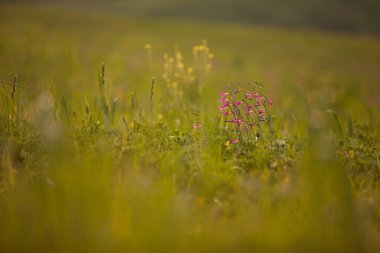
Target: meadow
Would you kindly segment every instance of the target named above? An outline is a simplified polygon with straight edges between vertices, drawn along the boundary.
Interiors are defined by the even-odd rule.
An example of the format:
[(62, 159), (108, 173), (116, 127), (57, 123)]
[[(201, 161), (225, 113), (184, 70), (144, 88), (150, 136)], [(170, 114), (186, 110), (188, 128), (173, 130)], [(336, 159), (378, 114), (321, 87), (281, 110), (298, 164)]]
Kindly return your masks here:
[(380, 40), (377, 35), (332, 32), (301, 28), (283, 28), (224, 22), (114, 14), (110, 11), (93, 8), (74, 8), (67, 5), (36, 5), (0, 3), (0, 252), (378, 252), (380, 248), (380, 155), (379, 130)]

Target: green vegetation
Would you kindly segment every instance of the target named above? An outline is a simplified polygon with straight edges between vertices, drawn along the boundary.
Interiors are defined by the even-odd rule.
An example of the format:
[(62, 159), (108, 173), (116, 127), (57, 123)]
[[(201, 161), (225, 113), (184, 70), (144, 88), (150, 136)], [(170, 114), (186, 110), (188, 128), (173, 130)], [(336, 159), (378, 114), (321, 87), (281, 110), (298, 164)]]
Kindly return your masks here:
[(379, 119), (380, 43), (377, 37), (223, 23), (127, 17), (106, 11), (64, 8), (59, 5), (19, 5), (2, 3), (0, 7), (0, 236), (0, 252), (334, 252), (377, 252), (380, 248), (380, 144)]

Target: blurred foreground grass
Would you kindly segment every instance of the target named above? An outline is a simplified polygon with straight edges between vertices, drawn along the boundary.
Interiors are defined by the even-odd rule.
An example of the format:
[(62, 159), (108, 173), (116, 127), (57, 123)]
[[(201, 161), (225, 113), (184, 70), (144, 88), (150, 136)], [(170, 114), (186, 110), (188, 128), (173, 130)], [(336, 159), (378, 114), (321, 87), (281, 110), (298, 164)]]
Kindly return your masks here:
[[(376, 37), (226, 24), (115, 16), (107, 12), (60, 9), (53, 7), (2, 4), (0, 10), (0, 80), (11, 83), (1, 86), (0, 157), (0, 252), (48, 251), (55, 252), (266, 252), (376, 252), (380, 249), (379, 140), (379, 121), (380, 43)], [(256, 79), (265, 83), (273, 102), (275, 140), (264, 139), (252, 144), (232, 145), (218, 121), (219, 94), (228, 85), (246, 87)], [(182, 52), (185, 66), (192, 65), (192, 47), (206, 38), (214, 56), (212, 69), (202, 84), (204, 88), (201, 96), (191, 103), (174, 96), (179, 106), (172, 108), (167, 90), (163, 55)], [(12, 89), (13, 78), (17, 74), (17, 84), (40, 90)], [(199, 121), (203, 127), (195, 132), (192, 126)], [(153, 93), (151, 81), (156, 76)], [(104, 76), (100, 67), (104, 61)]]

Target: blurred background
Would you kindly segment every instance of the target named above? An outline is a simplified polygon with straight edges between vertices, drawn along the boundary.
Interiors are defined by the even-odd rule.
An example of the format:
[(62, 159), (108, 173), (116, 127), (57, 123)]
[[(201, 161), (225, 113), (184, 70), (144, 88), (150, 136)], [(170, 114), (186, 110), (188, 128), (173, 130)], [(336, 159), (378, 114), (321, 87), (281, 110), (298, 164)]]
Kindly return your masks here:
[[(378, 37), (380, 30), (380, 0), (323, 0), (319, 1), (313, 0), (210, 0), (206, 1), (192, 0), (141, 0), (51, 1), (0, 1), (0, 80), (12, 81), (14, 74), (18, 74), (20, 83), (36, 88), (45, 89), (54, 83), (62, 93), (79, 98), (92, 96), (98, 82), (98, 72), (102, 63), (106, 64), (107, 82), (111, 89), (111, 95), (128, 101), (132, 90), (137, 91), (143, 101), (149, 97), (151, 77), (156, 76), (158, 88), (166, 82), (162, 78), (164, 71), (164, 55), (173, 56), (178, 50), (182, 53), (185, 66), (191, 66), (193, 61), (192, 48), (206, 38), (213, 55), (212, 68), (206, 81), (205, 100), (210, 101), (211, 111), (217, 111), (217, 95), (226, 85), (251, 82), (258, 80), (266, 84), (272, 92), (273, 97), (283, 104), (284, 111), (303, 110), (293, 104), (299, 104), (307, 92), (308, 98), (303, 102), (311, 105), (346, 112), (348, 106), (361, 117), (368, 106), (373, 109), (378, 103), (378, 88), (380, 84), (380, 49)], [(296, 113), (310, 115), (309, 110)], [(148, 43), (152, 48), (145, 50)]]
[(293, 27), (312, 28), (343, 31), (380, 33), (380, 1), (376, 0), (266, 0), (158, 0), (83, 0), (79, 1), (69, 0), (53, 0), (39, 1), (11, 0), (7, 2), (20, 2), (29, 3), (46, 2), (51, 4), (70, 3), (71, 7), (86, 6), (93, 9), (106, 9), (116, 14), (125, 15), (133, 15), (195, 19), (225, 21), (272, 25)]

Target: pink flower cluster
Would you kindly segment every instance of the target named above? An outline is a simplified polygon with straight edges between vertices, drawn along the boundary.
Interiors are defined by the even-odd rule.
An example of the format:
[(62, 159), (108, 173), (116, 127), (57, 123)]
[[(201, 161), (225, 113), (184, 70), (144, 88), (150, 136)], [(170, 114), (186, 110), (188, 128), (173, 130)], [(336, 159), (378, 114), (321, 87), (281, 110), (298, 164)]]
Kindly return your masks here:
[(270, 116), (269, 107), (273, 104), (272, 100), (260, 94), (256, 91), (244, 91), (240, 89), (232, 92), (222, 92), (220, 95), (220, 111), (227, 129), (229, 130), (231, 139), (229, 143), (233, 144), (238, 143), (244, 140), (250, 141), (258, 138), (262, 133), (261, 125), (267, 121)]
[(196, 122), (193, 126), (194, 131), (197, 131), (201, 129), (202, 127), (201, 123), (200, 122)]

